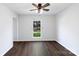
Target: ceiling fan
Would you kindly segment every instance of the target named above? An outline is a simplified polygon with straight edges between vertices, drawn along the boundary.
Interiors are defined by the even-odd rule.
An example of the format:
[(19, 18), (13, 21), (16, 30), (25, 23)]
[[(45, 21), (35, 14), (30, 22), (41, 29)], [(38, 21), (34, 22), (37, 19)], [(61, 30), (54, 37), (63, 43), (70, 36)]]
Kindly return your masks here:
[(39, 4), (32, 3), (33, 6), (37, 8), (36, 9), (32, 9), (29, 11), (33, 11), (37, 10), (39, 14), (41, 11), (41, 10), (45, 11), (49, 11), (49, 9), (44, 9), (47, 7), (51, 5), (48, 3), (47, 3), (43, 5), (41, 4), (43, 3), (37, 3)]

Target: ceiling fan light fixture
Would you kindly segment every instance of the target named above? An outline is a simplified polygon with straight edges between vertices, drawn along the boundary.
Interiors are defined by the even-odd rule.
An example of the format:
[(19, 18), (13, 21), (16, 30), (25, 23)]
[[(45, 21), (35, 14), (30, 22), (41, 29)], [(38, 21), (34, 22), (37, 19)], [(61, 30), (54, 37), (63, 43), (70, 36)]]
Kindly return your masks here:
[(43, 9), (40, 9), (40, 13), (37, 9), (36, 12), (36, 13), (41, 14), (43, 14)]
[(43, 10), (41, 9), (40, 8), (40, 13), (38, 14), (43, 14)]
[(36, 13), (38, 13), (38, 10), (36, 10)]
[(41, 8), (40, 13), (41, 14), (43, 14), (43, 10)]

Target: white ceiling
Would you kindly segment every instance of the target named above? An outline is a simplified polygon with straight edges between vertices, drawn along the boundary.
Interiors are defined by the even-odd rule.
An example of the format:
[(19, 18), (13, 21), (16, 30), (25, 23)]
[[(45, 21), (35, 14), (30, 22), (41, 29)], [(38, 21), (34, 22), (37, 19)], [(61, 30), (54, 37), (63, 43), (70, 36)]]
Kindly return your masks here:
[[(6, 3), (4, 4), (14, 12), (21, 15), (34, 14), (32, 15), (37, 14), (39, 14), (35, 12), (37, 11), (28, 11), (35, 8), (36, 7), (32, 6), (32, 3)], [(48, 15), (52, 15), (50, 14), (55, 15), (57, 13), (58, 13), (66, 8), (72, 4), (69, 3), (50, 3), (50, 6), (46, 7), (47, 8), (51, 10), (47, 12), (45, 11), (44, 10), (43, 14)], [(44, 4), (44, 3), (43, 2), (43, 4)]]

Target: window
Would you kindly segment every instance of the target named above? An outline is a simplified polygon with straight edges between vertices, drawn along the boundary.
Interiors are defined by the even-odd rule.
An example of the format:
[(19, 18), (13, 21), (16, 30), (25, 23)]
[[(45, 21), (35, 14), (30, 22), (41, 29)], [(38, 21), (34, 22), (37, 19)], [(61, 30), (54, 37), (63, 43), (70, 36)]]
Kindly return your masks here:
[(33, 21), (33, 37), (40, 37), (41, 35), (41, 28), (40, 21)]

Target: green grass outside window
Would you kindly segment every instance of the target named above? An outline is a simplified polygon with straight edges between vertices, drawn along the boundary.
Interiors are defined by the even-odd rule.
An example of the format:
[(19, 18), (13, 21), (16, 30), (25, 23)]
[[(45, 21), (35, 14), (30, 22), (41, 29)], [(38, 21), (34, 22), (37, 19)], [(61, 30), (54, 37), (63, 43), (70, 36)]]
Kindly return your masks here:
[(39, 32), (34, 32), (33, 35), (33, 37), (40, 37), (41, 35), (41, 33)]

